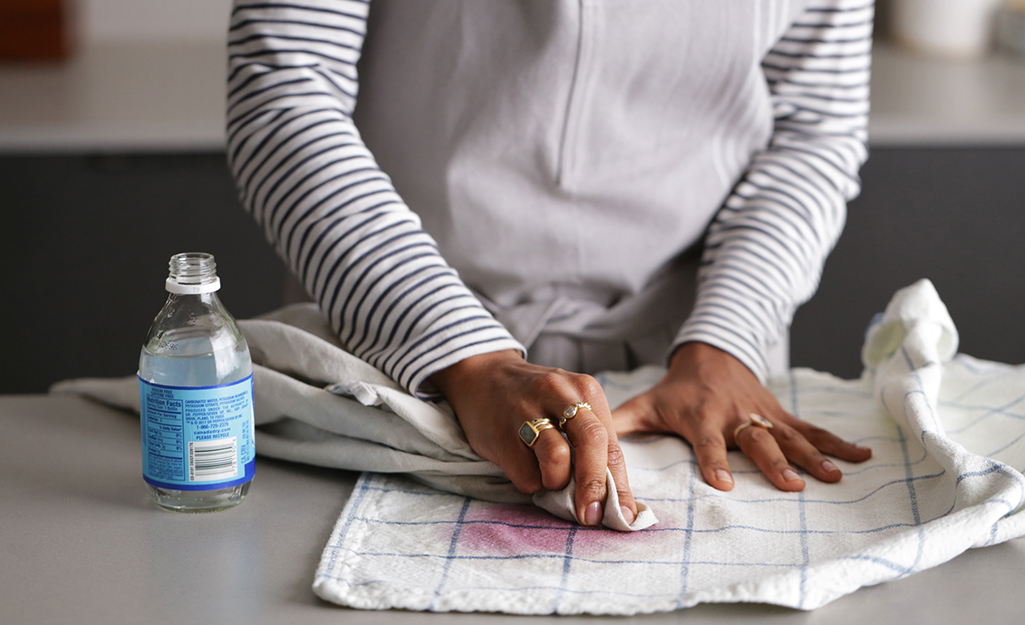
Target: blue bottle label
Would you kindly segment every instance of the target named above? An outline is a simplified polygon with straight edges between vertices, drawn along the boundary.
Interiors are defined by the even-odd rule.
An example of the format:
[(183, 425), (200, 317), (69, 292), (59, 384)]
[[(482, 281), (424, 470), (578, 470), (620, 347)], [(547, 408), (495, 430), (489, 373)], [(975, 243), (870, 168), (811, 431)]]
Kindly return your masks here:
[(206, 387), (183, 387), (154, 384), (140, 378), (141, 420), (144, 480), (153, 486), (177, 490), (213, 490), (235, 486), (252, 480), (255, 469), (253, 391), (252, 374), (244, 379), (229, 384)]

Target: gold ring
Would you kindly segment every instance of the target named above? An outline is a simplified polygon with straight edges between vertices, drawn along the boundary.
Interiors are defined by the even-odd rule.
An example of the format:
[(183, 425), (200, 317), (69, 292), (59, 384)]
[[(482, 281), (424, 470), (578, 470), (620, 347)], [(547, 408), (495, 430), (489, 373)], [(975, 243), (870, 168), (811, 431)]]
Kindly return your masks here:
[(549, 418), (543, 417), (523, 422), (517, 433), (523, 442), (529, 447), (533, 447), (542, 431), (556, 427)]
[(759, 426), (767, 430), (773, 428), (773, 424), (769, 420), (762, 416), (752, 412), (749, 416), (749, 420), (738, 425), (733, 434), (735, 442), (736, 440), (737, 442), (739, 433), (746, 428), (755, 425)]
[(561, 431), (567, 421), (574, 418), (580, 409), (592, 410), (590, 405), (585, 402), (576, 402), (565, 409), (559, 419), (558, 423), (558, 427)]

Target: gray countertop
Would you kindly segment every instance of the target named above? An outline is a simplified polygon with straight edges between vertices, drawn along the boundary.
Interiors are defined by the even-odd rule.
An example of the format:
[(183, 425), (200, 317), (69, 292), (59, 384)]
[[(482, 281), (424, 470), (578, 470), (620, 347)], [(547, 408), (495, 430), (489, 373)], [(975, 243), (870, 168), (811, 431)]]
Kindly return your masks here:
[[(241, 506), (224, 512), (186, 515), (162, 511), (151, 504), (141, 482), (138, 417), (70, 396), (8, 395), (0, 398), (0, 624), (176, 623), (211, 622), (265, 624), (369, 623), (478, 622), (532, 618), (531, 622), (626, 620), (600, 617), (517, 617), (489, 614), (438, 614), (397, 611), (368, 612), (345, 609), (316, 599), (311, 589), (314, 571), (331, 529), (356, 479), (353, 473), (321, 469), (259, 458), (253, 488)], [(897, 625), (936, 625), (975, 622), (993, 625), (1020, 623), (1025, 606), (1021, 583), (1025, 566), (1025, 540), (969, 551), (946, 564), (900, 580), (858, 591), (811, 613), (760, 605), (705, 605), (679, 612), (632, 617), (630, 622), (745, 623)]]
[[(87, 151), (210, 151), (224, 149), (223, 125), (226, 64), (226, 47), (218, 43), (99, 44), (79, 49), (66, 63), (0, 63), (0, 151), (10, 153), (71, 153)], [(979, 60), (945, 60), (914, 55), (888, 44), (876, 44), (873, 58), (872, 99), (869, 133), (872, 145), (1025, 145), (1025, 58), (997, 52)]]

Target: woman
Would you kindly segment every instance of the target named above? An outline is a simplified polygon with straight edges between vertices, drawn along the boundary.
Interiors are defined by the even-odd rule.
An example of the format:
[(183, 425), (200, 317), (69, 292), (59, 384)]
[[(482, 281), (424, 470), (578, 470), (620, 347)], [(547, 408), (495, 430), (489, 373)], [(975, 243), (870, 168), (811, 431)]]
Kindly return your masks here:
[[(296, 4), (238, 0), (232, 16), (227, 128), (229, 159), (243, 202), (325, 312), (347, 348), (423, 398), (442, 396), (451, 403), (473, 449), (498, 464), (523, 492), (563, 488), (575, 475), (577, 516), (587, 525), (599, 523), (610, 470), (627, 520), (637, 514), (617, 437), (630, 432), (674, 432), (692, 443), (705, 480), (722, 491), (733, 487), (725, 450), (738, 446), (779, 490), (803, 489), (791, 461), (822, 481), (837, 482), (842, 473), (825, 455), (861, 462), (872, 453), (788, 415), (762, 383), (770, 371), (786, 370), (786, 330), (796, 307), (814, 293), (824, 261), (843, 227), (846, 202), (859, 192), (858, 170), (864, 159), (873, 4), (865, 0), (684, 0), (640, 3), (609, 0), (375, 1), (367, 32), (368, 3), (355, 0), (300, 0)], [(662, 382), (613, 412), (590, 372), (669, 363)]]

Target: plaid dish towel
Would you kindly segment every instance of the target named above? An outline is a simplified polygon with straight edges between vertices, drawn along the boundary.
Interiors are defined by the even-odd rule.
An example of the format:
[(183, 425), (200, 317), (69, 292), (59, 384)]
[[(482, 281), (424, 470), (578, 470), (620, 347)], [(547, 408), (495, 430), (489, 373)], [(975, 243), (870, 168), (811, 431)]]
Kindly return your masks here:
[[(839, 484), (827, 485), (810, 478), (802, 493), (777, 492), (742, 453), (730, 452), (737, 487), (725, 494), (704, 484), (689, 446), (675, 437), (652, 436), (623, 440), (633, 491), (657, 511), (659, 524), (628, 535), (560, 521), (530, 505), (491, 503), (438, 491), (401, 476), (364, 473), (337, 523), (317, 571), (314, 589), (324, 599), (353, 607), (448, 611), (496, 611), (521, 614), (629, 614), (672, 610), (706, 602), (760, 602), (811, 610), (861, 587), (900, 578), (945, 562), (967, 549), (998, 543), (1024, 534), (1025, 454), (1025, 369), (955, 355), (957, 332), (931, 284), (925, 280), (899, 292), (870, 330), (863, 355), (869, 370), (860, 380), (847, 381), (809, 370), (795, 370), (770, 386), (786, 409), (845, 438), (873, 447), (874, 457), (863, 465), (838, 462), (845, 475)], [(648, 369), (629, 374), (607, 374), (601, 377), (613, 406), (656, 382), (662, 371)]]

